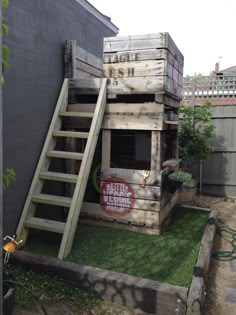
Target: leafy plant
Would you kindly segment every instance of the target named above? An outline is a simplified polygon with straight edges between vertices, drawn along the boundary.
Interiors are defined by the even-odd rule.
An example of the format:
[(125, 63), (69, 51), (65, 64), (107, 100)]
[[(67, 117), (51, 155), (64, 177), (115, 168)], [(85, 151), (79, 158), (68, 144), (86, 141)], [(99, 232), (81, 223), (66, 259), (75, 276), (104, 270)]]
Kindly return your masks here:
[(6, 190), (9, 185), (11, 181), (15, 181), (16, 180), (16, 176), (15, 171), (11, 168), (10, 170), (8, 167), (3, 175), (2, 179), (3, 189)]
[(181, 170), (174, 172), (168, 175), (171, 180), (182, 182), (182, 188), (195, 188), (196, 184), (195, 185), (195, 181), (192, 177), (192, 174), (187, 172), (185, 172)]
[(190, 106), (181, 107), (179, 112), (183, 114), (183, 118), (181, 124), (179, 135), (179, 150), (180, 158), (184, 161), (190, 160), (194, 162), (206, 159), (211, 154), (213, 149), (212, 145), (210, 141), (212, 139), (214, 128), (212, 121), (212, 113), (211, 111), (212, 105), (210, 102), (206, 102), (204, 105), (192, 107)]

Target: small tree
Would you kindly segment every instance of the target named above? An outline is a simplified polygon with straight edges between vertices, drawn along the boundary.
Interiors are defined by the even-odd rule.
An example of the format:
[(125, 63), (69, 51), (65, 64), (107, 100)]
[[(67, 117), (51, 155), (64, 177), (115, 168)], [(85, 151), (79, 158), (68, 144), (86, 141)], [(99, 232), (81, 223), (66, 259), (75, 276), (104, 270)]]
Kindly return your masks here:
[(192, 106), (181, 107), (179, 112), (183, 114), (179, 135), (179, 154), (185, 165), (185, 167), (189, 165), (189, 163), (193, 164), (209, 157), (213, 150), (212, 145), (210, 141), (212, 139), (214, 128), (212, 120), (212, 110), (211, 112), (212, 105), (210, 102), (206, 102), (204, 105), (192, 107)]

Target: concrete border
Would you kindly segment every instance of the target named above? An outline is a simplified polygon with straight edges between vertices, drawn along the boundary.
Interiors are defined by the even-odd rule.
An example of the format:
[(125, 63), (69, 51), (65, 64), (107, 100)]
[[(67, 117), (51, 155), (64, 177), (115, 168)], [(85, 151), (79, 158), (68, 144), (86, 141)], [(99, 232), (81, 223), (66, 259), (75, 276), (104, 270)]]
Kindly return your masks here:
[(207, 279), (210, 263), (211, 256), (213, 245), (213, 243), (216, 231), (217, 219), (217, 212), (214, 210), (212, 210), (209, 215), (208, 222), (203, 235), (199, 251), (198, 256), (194, 270), (191, 284), (189, 289), (187, 301), (187, 310), (186, 315), (201, 315), (205, 314), (205, 303), (206, 287)]
[(11, 262), (20, 264), (24, 267), (29, 268), (35, 271), (51, 273), (69, 281), (75, 285), (87, 289), (95, 294), (103, 300), (142, 311), (146, 314), (151, 314), (166, 315), (175, 314), (177, 308), (179, 311), (179, 315), (186, 315), (187, 296), (188, 288), (168, 284), (141, 278), (88, 266), (81, 266), (73, 263), (62, 261), (56, 258), (51, 258), (28, 253), (21, 251), (17, 251), (11, 255)]

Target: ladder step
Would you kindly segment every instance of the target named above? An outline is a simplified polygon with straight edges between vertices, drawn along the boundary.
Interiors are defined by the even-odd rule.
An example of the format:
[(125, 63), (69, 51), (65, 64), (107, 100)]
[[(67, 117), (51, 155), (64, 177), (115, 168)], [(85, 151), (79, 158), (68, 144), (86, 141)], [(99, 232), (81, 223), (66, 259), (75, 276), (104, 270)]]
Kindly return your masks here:
[(68, 117), (78, 117), (89, 118), (93, 118), (94, 114), (95, 113), (89, 112), (77, 112), (67, 111), (65, 112), (59, 112), (59, 116)]
[(85, 132), (81, 132), (65, 131), (53, 131), (52, 134), (55, 137), (63, 137), (80, 138), (88, 138), (89, 133)]
[(46, 171), (40, 173), (39, 176), (40, 179), (56, 181), (67, 182), (72, 183), (76, 183), (77, 181), (78, 176), (73, 174), (62, 173)]
[(72, 199), (72, 198), (65, 197), (53, 195), (43, 194), (36, 194), (38, 195), (33, 195), (31, 201), (32, 199), (32, 202), (40, 203), (45, 204), (56, 205), (66, 207), (70, 207)]
[(63, 151), (59, 151), (51, 150), (53, 151), (48, 151), (47, 153), (47, 157), (62, 158), (67, 159), (82, 160), (83, 156), (83, 153), (71, 152)]
[(56, 221), (44, 219), (40, 218), (32, 217), (28, 219), (27, 219), (24, 224), (25, 227), (47, 231), (58, 233), (63, 233), (65, 229), (65, 223), (63, 222)]

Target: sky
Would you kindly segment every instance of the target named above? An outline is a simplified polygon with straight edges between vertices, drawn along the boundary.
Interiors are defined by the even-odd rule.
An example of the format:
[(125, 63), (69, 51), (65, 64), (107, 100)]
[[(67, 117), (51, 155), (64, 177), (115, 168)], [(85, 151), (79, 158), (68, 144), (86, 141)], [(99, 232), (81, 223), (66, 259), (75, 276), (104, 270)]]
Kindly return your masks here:
[(216, 62), (220, 62), (220, 70), (222, 70), (236, 65), (236, 0), (161, 0), (119, 0), (115, 1), (109, 0), (87, 0), (102, 13), (110, 17), (112, 22), (119, 28), (118, 36), (127, 35), (137, 35), (164, 32), (169, 32), (172, 38), (184, 56), (184, 75), (192, 75), (195, 73), (201, 73), (204, 75), (208, 75), (214, 70)]

